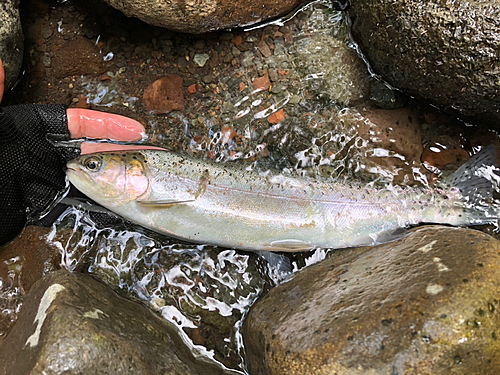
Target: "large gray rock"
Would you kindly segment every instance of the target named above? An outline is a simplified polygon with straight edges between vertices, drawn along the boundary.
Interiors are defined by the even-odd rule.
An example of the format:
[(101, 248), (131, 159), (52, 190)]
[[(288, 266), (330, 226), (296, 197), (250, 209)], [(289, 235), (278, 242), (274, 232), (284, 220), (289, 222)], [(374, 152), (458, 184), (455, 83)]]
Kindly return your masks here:
[(37, 282), (27, 296), (17, 322), (0, 346), (0, 373), (21, 375), (26, 374), (87, 374), (224, 374), (222, 370), (213, 364), (195, 359), (178, 334), (176, 328), (141, 305), (121, 298), (105, 285), (86, 275), (71, 274), (66, 271), (56, 271)]
[(414, 96), (428, 100), (433, 104), (463, 116), (473, 116), (485, 121), (498, 121), (500, 117), (500, 3), (495, 0), (468, 1), (464, 0), (353, 0), (350, 13), (353, 20), (353, 35), (376, 72), (394, 86), (404, 90)]
[(481, 232), (465, 229), (438, 227), (426, 227), (399, 241), (375, 247), (341, 250), (333, 257), (300, 271), (292, 280), (273, 289), (252, 307), (244, 326), (244, 336), (251, 374), (371, 374), (468, 374), (497, 374), (500, 363), (499, 333), (500, 321), (498, 296), (500, 291), (500, 242)]
[(181, 32), (194, 33), (202, 33), (252, 24), (287, 13), (305, 0), (242, 0), (238, 1), (224, 0), (188, 0), (184, 1), (154, 0), (105, 0), (108, 4), (121, 11), (130, 17), (136, 17), (147, 23), (154, 25)]
[(2, 61), (4, 66), (6, 77), (6, 86), (7, 88), (11, 87), (16, 81), (20, 71), (23, 58), (24, 44), (23, 46), (24, 39), (20, 19), (18, 7), (19, 5), (19, 0), (3, 0), (0, 4), (0, 58)]

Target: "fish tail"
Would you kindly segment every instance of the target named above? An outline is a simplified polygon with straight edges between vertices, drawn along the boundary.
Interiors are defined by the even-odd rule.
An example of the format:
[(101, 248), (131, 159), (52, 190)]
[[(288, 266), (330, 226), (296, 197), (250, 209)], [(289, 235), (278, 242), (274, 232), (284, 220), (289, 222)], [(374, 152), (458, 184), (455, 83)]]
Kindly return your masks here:
[(495, 192), (499, 192), (500, 180), (500, 167), (497, 161), (497, 151), (495, 145), (490, 145), (485, 147), (478, 153), (473, 156), (444, 181), (449, 186), (458, 189), (462, 196), (462, 202), (466, 211), (471, 214), (472, 224), (492, 223), (500, 218), (500, 202), (495, 203), (494, 196)]

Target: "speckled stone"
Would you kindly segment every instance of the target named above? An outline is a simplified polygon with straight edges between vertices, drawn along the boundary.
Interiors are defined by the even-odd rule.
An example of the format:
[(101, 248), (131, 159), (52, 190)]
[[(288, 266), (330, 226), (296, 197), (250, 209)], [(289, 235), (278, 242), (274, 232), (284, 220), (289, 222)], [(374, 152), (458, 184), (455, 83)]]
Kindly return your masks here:
[(20, 71), (23, 58), (24, 44), (24, 40), (19, 13), (19, 0), (8, 0), (0, 2), (0, 58), (3, 63), (5, 71), (5, 79), (7, 88), (12, 87), (16, 81)]
[(226, 373), (216, 365), (197, 360), (185, 345), (173, 326), (138, 303), (125, 300), (114, 293), (110, 288), (87, 275), (72, 274), (62, 270), (53, 273), (38, 281), (27, 296), (18, 320), (6, 340), (0, 346), (0, 373), (21, 375), (28, 374), (90, 374), (176, 374), (221, 374)]
[(353, 21), (353, 35), (376, 72), (394, 86), (404, 90), (412, 95), (426, 100), (455, 114), (478, 117), (483, 121), (500, 121), (500, 93), (498, 89), (500, 80), (500, 3), (495, 0), (468, 1), (464, 0), (352, 0), (350, 14)]
[(244, 336), (251, 374), (393, 374), (496, 374), (500, 365), (499, 316), (500, 270), (500, 242), (481, 232), (465, 229), (442, 227), (423, 227), (400, 241), (375, 247), (340, 250), (331, 258), (300, 271), (291, 281), (282, 284), (271, 291), (251, 309), (244, 326)]
[(303, 2), (303, 0), (289, 0), (281, 1), (275, 0), (257, 1), (253, 0), (229, 1), (217, 1), (213, 0), (195, 1), (191, 0), (185, 1), (169, 1), (157, 0), (145, 2), (141, 0), (105, 0), (108, 4), (121, 11), (130, 17), (136, 17), (152, 25), (163, 27), (176, 31), (192, 33), (203, 33), (223, 29), (228, 29), (233, 27), (250, 25), (261, 21), (287, 13)]

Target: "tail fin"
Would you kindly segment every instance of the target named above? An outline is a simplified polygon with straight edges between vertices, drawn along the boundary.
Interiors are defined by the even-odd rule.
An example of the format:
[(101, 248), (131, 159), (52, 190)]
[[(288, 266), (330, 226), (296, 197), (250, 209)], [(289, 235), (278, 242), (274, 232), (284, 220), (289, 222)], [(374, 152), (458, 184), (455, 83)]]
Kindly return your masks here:
[(470, 202), (486, 202), (492, 200), (494, 191), (500, 186), (500, 167), (497, 161), (497, 153), (495, 145), (490, 145), (485, 147), (478, 153), (473, 156), (444, 181), (448, 186), (458, 188), (466, 200)]

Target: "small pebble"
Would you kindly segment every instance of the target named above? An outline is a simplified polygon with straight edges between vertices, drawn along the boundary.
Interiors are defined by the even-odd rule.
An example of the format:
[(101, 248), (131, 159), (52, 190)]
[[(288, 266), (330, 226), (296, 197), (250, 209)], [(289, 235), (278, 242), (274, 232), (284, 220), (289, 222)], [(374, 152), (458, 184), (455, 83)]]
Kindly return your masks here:
[(41, 35), (44, 39), (48, 39), (51, 36), (53, 35), (53, 29), (50, 27), (46, 27), (41, 30)]
[(278, 74), (275, 69), (268, 69), (269, 77), (270, 81), (273, 82), (277, 82), (279, 79)]
[(46, 68), (50, 68), (51, 66), (51, 60), (50, 56), (46, 53), (45, 53), (42, 58), (42, 62), (43, 64)]
[(213, 79), (212, 76), (213, 75), (206, 75), (202, 78), (203, 80), (203, 82), (207, 84), (211, 83)]
[(193, 60), (197, 66), (201, 67), (205, 66), (206, 62), (210, 59), (210, 56), (208, 54), (204, 53), (205, 54), (195, 54)]
[(241, 51), (234, 46), (233, 46), (231, 50), (231, 52), (234, 57), (238, 57), (241, 53)]

